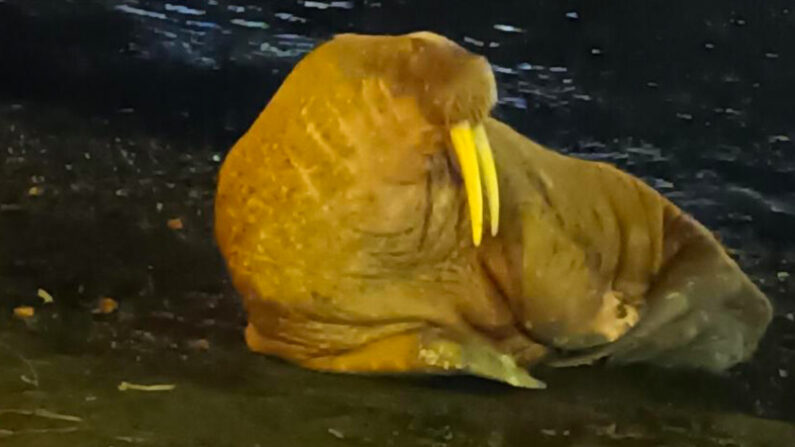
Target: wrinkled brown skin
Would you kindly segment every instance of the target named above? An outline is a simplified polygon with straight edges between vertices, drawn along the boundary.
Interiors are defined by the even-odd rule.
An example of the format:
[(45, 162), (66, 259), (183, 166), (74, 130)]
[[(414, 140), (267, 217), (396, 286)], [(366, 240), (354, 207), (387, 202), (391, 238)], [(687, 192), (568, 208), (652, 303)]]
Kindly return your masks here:
[[(769, 302), (730, 258), (711, 233), (641, 181), (608, 165), (565, 157), (538, 145), (488, 115), (497, 97), (488, 61), (435, 34), (421, 33), (398, 36), (341, 35), (318, 47), (298, 64), (262, 113), (228, 155), (221, 170), (216, 201), (216, 236), (235, 286), (242, 296), (248, 317), (246, 340), (251, 350), (279, 356), (309, 368), (340, 372), (391, 373), (460, 371), (532, 387), (522, 368), (544, 361), (559, 365), (586, 363), (605, 356), (619, 362), (639, 361), (720, 371), (750, 357), (772, 316)], [(448, 126), (464, 119), (484, 122), (494, 151), (501, 196), (500, 234), (494, 238), (485, 234), (482, 246), (473, 246), (465, 193), (449, 143)]]

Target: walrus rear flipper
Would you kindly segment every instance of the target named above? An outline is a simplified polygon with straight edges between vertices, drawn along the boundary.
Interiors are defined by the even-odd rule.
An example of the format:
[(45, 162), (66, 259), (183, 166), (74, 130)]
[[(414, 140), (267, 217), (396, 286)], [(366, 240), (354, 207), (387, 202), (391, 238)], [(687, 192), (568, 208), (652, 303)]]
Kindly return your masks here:
[(772, 317), (772, 306), (766, 297), (739, 268), (709, 231), (689, 216), (683, 214), (665, 227), (665, 244), (670, 251), (662, 270), (652, 283), (642, 317), (637, 325), (616, 342), (589, 351), (550, 361), (553, 366), (572, 366), (590, 363), (607, 356), (609, 363), (619, 364), (643, 362), (664, 366), (702, 369), (714, 372), (720, 372), (749, 359), (753, 354)]

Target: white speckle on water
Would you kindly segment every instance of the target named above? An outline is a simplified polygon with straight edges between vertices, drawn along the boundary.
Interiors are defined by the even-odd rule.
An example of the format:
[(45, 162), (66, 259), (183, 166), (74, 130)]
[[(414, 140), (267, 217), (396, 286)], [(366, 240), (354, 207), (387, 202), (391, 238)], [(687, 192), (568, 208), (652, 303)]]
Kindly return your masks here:
[(524, 29), (516, 27), (511, 25), (503, 24), (496, 24), (493, 26), (496, 30), (508, 33), (524, 33), (525, 31)]
[(514, 74), (518, 73), (513, 69), (508, 67), (500, 66), (495, 64), (491, 64), (495, 72), (505, 74)]
[(206, 12), (203, 10), (196, 9), (181, 5), (176, 5), (169, 3), (165, 3), (165, 11), (172, 11), (180, 14), (189, 15), (193, 15), (197, 16), (200, 15), (204, 15)]
[(502, 105), (506, 105), (512, 107), (520, 109), (527, 109), (527, 103), (525, 99), (521, 97), (515, 96), (517, 97), (511, 96), (504, 96), (499, 99), (499, 103)]
[(217, 29), (222, 28), (217, 24), (212, 22), (206, 21), (190, 20), (186, 20), (186, 24), (190, 26), (195, 26), (200, 28), (213, 29)]
[(566, 18), (573, 20), (578, 20), (579, 18), (579, 16), (578, 12), (574, 11), (570, 11), (565, 14)]
[(168, 17), (165, 14), (134, 7), (127, 5), (121, 5), (114, 8), (115, 9), (125, 13), (137, 15), (147, 17), (164, 20)]
[(323, 10), (330, 8), (349, 9), (353, 9), (353, 3), (350, 1), (335, 1), (328, 3), (310, 0), (304, 2), (303, 6), (307, 8), (311, 8)]
[(603, 51), (599, 48), (592, 48), (590, 51), (591, 54), (594, 55), (599, 55), (603, 54)]
[(468, 36), (464, 36), (463, 40), (467, 43), (480, 47), (484, 47), (484, 42), (473, 38)]
[[(297, 56), (305, 52), (304, 51), (292, 48), (285, 50), (272, 45), (267, 42), (262, 42), (264, 43), (260, 44), (259, 50), (264, 53), (269, 53), (274, 55), (278, 57), (292, 57)], [(277, 70), (274, 74), (278, 73)]]
[(265, 22), (259, 21), (251, 21), (237, 18), (231, 20), (231, 23), (240, 26), (248, 28), (268, 29), (269, 27)]
[(288, 13), (276, 13), (275, 16), (276, 17), (283, 20), (293, 23), (297, 22), (298, 23), (306, 23), (307, 19)]
[(778, 59), (780, 54), (772, 52), (767, 52), (766, 54), (765, 52), (765, 57), (769, 59)]
[(787, 378), (788, 376), (788, 371), (783, 369), (779, 369), (778, 372), (779, 376), (782, 378)]

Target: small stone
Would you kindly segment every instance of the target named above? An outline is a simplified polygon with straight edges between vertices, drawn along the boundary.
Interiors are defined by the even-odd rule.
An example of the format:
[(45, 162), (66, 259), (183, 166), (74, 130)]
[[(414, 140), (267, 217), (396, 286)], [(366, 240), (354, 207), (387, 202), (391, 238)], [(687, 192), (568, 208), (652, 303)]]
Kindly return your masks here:
[(175, 219), (170, 219), (167, 221), (167, 225), (169, 229), (176, 230), (181, 230), (184, 228), (182, 220), (179, 218), (173, 218)]
[(32, 318), (35, 314), (35, 309), (30, 306), (19, 306), (14, 309), (14, 316), (20, 319), (27, 319)]
[(93, 313), (98, 314), (102, 314), (106, 315), (115, 312), (118, 308), (118, 302), (112, 298), (108, 297), (103, 297), (98, 301), (97, 306), (93, 311)]
[(192, 340), (188, 342), (188, 348), (199, 351), (208, 351), (210, 348), (210, 342), (206, 339), (203, 338), (201, 339)]
[(37, 296), (42, 299), (42, 301), (46, 304), (53, 303), (54, 299), (50, 293), (43, 289), (39, 288), (37, 291)]
[(339, 430), (333, 428), (329, 428), (328, 431), (328, 433), (338, 439), (344, 439), (344, 434)]

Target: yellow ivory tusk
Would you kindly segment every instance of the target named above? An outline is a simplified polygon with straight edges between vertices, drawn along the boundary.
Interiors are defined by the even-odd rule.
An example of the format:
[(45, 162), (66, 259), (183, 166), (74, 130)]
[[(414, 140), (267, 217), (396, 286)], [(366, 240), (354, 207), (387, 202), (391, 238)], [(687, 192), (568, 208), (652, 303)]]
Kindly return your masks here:
[(489, 212), (491, 235), (496, 237), (499, 227), (499, 216), (500, 210), (498, 181), (496, 171), (496, 166), (494, 160), (492, 151), (485, 128), (482, 123), (474, 126), (474, 137), (481, 169), (485, 186), (487, 199), (489, 206)]
[(483, 202), (477, 152), (473, 133), (471, 127), (468, 122), (464, 121), (453, 126), (450, 131), (451, 140), (459, 162), (465, 186), (470, 212), (473, 241), (475, 246), (479, 246), (482, 238), (483, 216)]

